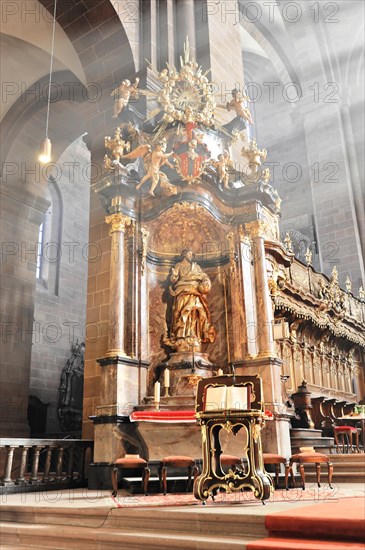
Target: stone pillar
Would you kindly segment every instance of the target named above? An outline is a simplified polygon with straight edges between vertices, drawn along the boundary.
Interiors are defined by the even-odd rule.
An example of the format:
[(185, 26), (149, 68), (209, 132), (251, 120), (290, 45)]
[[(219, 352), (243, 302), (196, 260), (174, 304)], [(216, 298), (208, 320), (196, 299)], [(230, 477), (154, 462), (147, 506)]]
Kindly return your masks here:
[[(2, 182), (0, 190), (0, 200), (4, 214), (0, 221), (0, 230), (2, 237), (2, 250), (0, 266), (0, 285), (2, 298), (0, 315), (2, 332), (1, 351), (1, 373), (0, 398), (2, 406), (0, 413), (0, 437), (10, 437), (25, 438), (29, 437), (30, 430), (27, 418), (33, 334), (34, 328), (34, 308), (36, 281), (37, 244), (40, 224), (44, 221), (44, 216), (49, 206), (49, 201), (41, 197), (45, 188), (33, 181), (20, 181), (14, 176)], [(25, 162), (24, 167), (28, 167), (27, 160), (12, 156), (12, 161)]]
[(157, 37), (158, 33), (157, 26), (157, 0), (143, 0), (140, 5), (142, 9), (141, 28), (141, 44), (140, 51), (141, 55), (140, 64), (140, 68), (146, 67), (146, 59), (155, 67), (157, 66)]
[(257, 329), (256, 331), (257, 337), (258, 357), (275, 357), (276, 354), (273, 336), (273, 315), (272, 304), (269, 292), (265, 255), (264, 236), (266, 227), (264, 223), (259, 220), (246, 224), (246, 228), (251, 236), (253, 244), (253, 256), (255, 280), (256, 312)]
[(106, 216), (105, 221), (110, 225), (111, 247), (110, 280), (110, 299), (109, 322), (109, 327), (108, 350), (106, 356), (111, 357), (118, 355), (125, 356), (125, 309), (124, 266), (124, 242), (126, 227), (132, 223), (131, 218), (118, 213)]
[(245, 332), (245, 343), (243, 351), (243, 357), (252, 357), (257, 355), (256, 323), (255, 310), (255, 299), (254, 278), (254, 274), (252, 258), (252, 240), (240, 230), (240, 260), (244, 298)]
[(196, 58), (196, 48), (195, 25), (195, 17), (194, 0), (176, 0), (176, 9), (177, 31), (177, 53), (178, 57), (182, 56), (183, 54), (186, 37), (189, 39), (190, 50), (193, 58)]
[[(340, 286), (344, 285), (346, 277), (349, 276), (356, 288), (364, 278), (363, 256), (360, 233), (363, 215), (358, 216), (359, 206), (355, 205), (359, 197), (356, 182), (355, 165), (350, 169), (350, 161), (353, 161), (353, 155), (347, 142), (350, 130), (346, 121), (346, 108), (344, 115), (337, 103), (324, 103), (321, 107), (321, 122), (319, 125), (317, 106), (304, 103), (301, 109), (305, 133), (307, 154), (310, 171), (311, 185), (321, 262), (320, 269), (329, 277), (334, 265), (338, 266)], [(323, 142), (328, 142), (329, 135), (335, 135), (339, 138), (330, 142), (327, 148), (320, 147)]]
[(358, 248), (360, 256), (360, 267), (362, 271), (362, 280), (365, 285), (364, 263), (361, 260), (364, 254), (365, 246), (365, 213), (364, 200), (362, 190), (362, 181), (357, 160), (355, 144), (355, 139), (352, 127), (349, 103), (348, 100), (343, 104), (341, 109), (342, 117), (342, 122), (344, 133), (344, 140), (346, 145), (349, 168), (351, 175), (351, 179), (354, 201), (354, 206), (356, 213), (356, 219), (358, 226), (360, 245)]
[[(99, 404), (96, 408), (96, 414), (93, 418), (95, 429), (94, 464), (99, 465), (110, 462), (126, 453), (125, 440), (135, 442), (135, 452), (140, 453), (139, 444), (131, 432), (129, 424), (123, 424), (139, 401), (141, 381), (144, 377), (140, 371), (147, 367), (148, 363), (139, 358), (129, 357), (126, 352), (133, 353), (136, 326), (127, 331), (127, 314), (130, 309), (135, 307), (136, 296), (134, 294), (137, 287), (137, 270), (129, 268), (135, 260), (135, 248), (127, 257), (125, 243), (127, 227), (134, 225), (133, 220), (119, 211), (106, 215), (105, 221), (110, 226), (111, 246), (109, 324), (108, 349), (104, 357), (97, 360), (101, 368)], [(101, 465), (97, 474), (99, 486), (103, 476), (108, 476), (108, 472)], [(118, 208), (121, 203), (121, 197), (117, 196), (111, 200), (111, 208)], [(132, 278), (128, 288), (125, 280)], [(128, 334), (129, 341), (125, 340)]]
[(159, 59), (159, 67), (161, 70), (166, 67), (166, 62), (172, 65), (175, 63), (175, 51), (174, 28), (174, 12), (172, 0), (160, 0), (159, 5), (159, 41), (158, 45)]

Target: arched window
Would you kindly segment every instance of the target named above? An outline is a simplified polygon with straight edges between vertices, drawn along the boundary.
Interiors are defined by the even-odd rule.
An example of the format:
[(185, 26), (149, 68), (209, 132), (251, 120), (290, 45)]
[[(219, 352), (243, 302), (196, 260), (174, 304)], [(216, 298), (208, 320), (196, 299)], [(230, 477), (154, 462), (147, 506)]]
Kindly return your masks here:
[(43, 244), (44, 226), (44, 222), (42, 222), (39, 226), (38, 237), (37, 248), (36, 269), (36, 279), (41, 279), (42, 269), (42, 254)]
[(59, 279), (61, 250), (63, 207), (62, 197), (57, 182), (50, 176), (46, 193), (50, 204), (43, 221), (39, 228), (37, 257), (36, 274), (37, 282), (46, 289), (51, 294), (58, 295), (59, 289)]

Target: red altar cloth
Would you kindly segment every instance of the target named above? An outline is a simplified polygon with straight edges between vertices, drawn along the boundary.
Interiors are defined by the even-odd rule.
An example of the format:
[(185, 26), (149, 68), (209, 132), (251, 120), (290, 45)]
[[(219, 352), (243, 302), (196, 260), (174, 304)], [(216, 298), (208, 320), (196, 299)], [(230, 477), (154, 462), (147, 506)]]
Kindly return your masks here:
[[(130, 416), (130, 422), (145, 422), (178, 423), (195, 423), (196, 421), (195, 411), (193, 410), (172, 411), (166, 410), (159, 411), (137, 411), (133, 412)], [(273, 418), (273, 414), (269, 411), (265, 411), (265, 419), (270, 420)]]
[(166, 410), (160, 411), (137, 411), (133, 412), (130, 416), (130, 422), (142, 422), (146, 421), (150, 422), (173, 423), (196, 423), (195, 410), (170, 411)]

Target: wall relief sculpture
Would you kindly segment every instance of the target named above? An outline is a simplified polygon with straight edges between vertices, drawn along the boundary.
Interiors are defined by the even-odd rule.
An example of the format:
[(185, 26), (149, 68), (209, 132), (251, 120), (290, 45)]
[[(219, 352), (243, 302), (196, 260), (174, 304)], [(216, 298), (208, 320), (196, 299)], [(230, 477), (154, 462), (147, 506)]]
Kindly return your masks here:
[(80, 345), (78, 342), (72, 347), (72, 354), (62, 371), (61, 376), (59, 389), (58, 416), (61, 430), (65, 432), (70, 431), (76, 431), (81, 430), (82, 418), (83, 391), (84, 369), (84, 358), (85, 344), (83, 341)]

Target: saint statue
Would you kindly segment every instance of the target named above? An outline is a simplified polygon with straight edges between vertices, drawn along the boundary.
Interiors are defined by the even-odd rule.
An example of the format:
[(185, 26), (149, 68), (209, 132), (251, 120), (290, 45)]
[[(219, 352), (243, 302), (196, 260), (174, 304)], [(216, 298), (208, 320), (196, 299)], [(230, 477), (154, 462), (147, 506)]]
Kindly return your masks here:
[(201, 343), (210, 342), (214, 342), (215, 338), (215, 329), (211, 323), (210, 313), (206, 299), (206, 294), (211, 290), (211, 282), (207, 274), (203, 272), (201, 268), (197, 263), (193, 261), (193, 252), (187, 248), (182, 251), (183, 260), (179, 262), (171, 269), (170, 280), (171, 281), (170, 292), (174, 298), (170, 336), (168, 343), (173, 347), (179, 351), (200, 351)]

